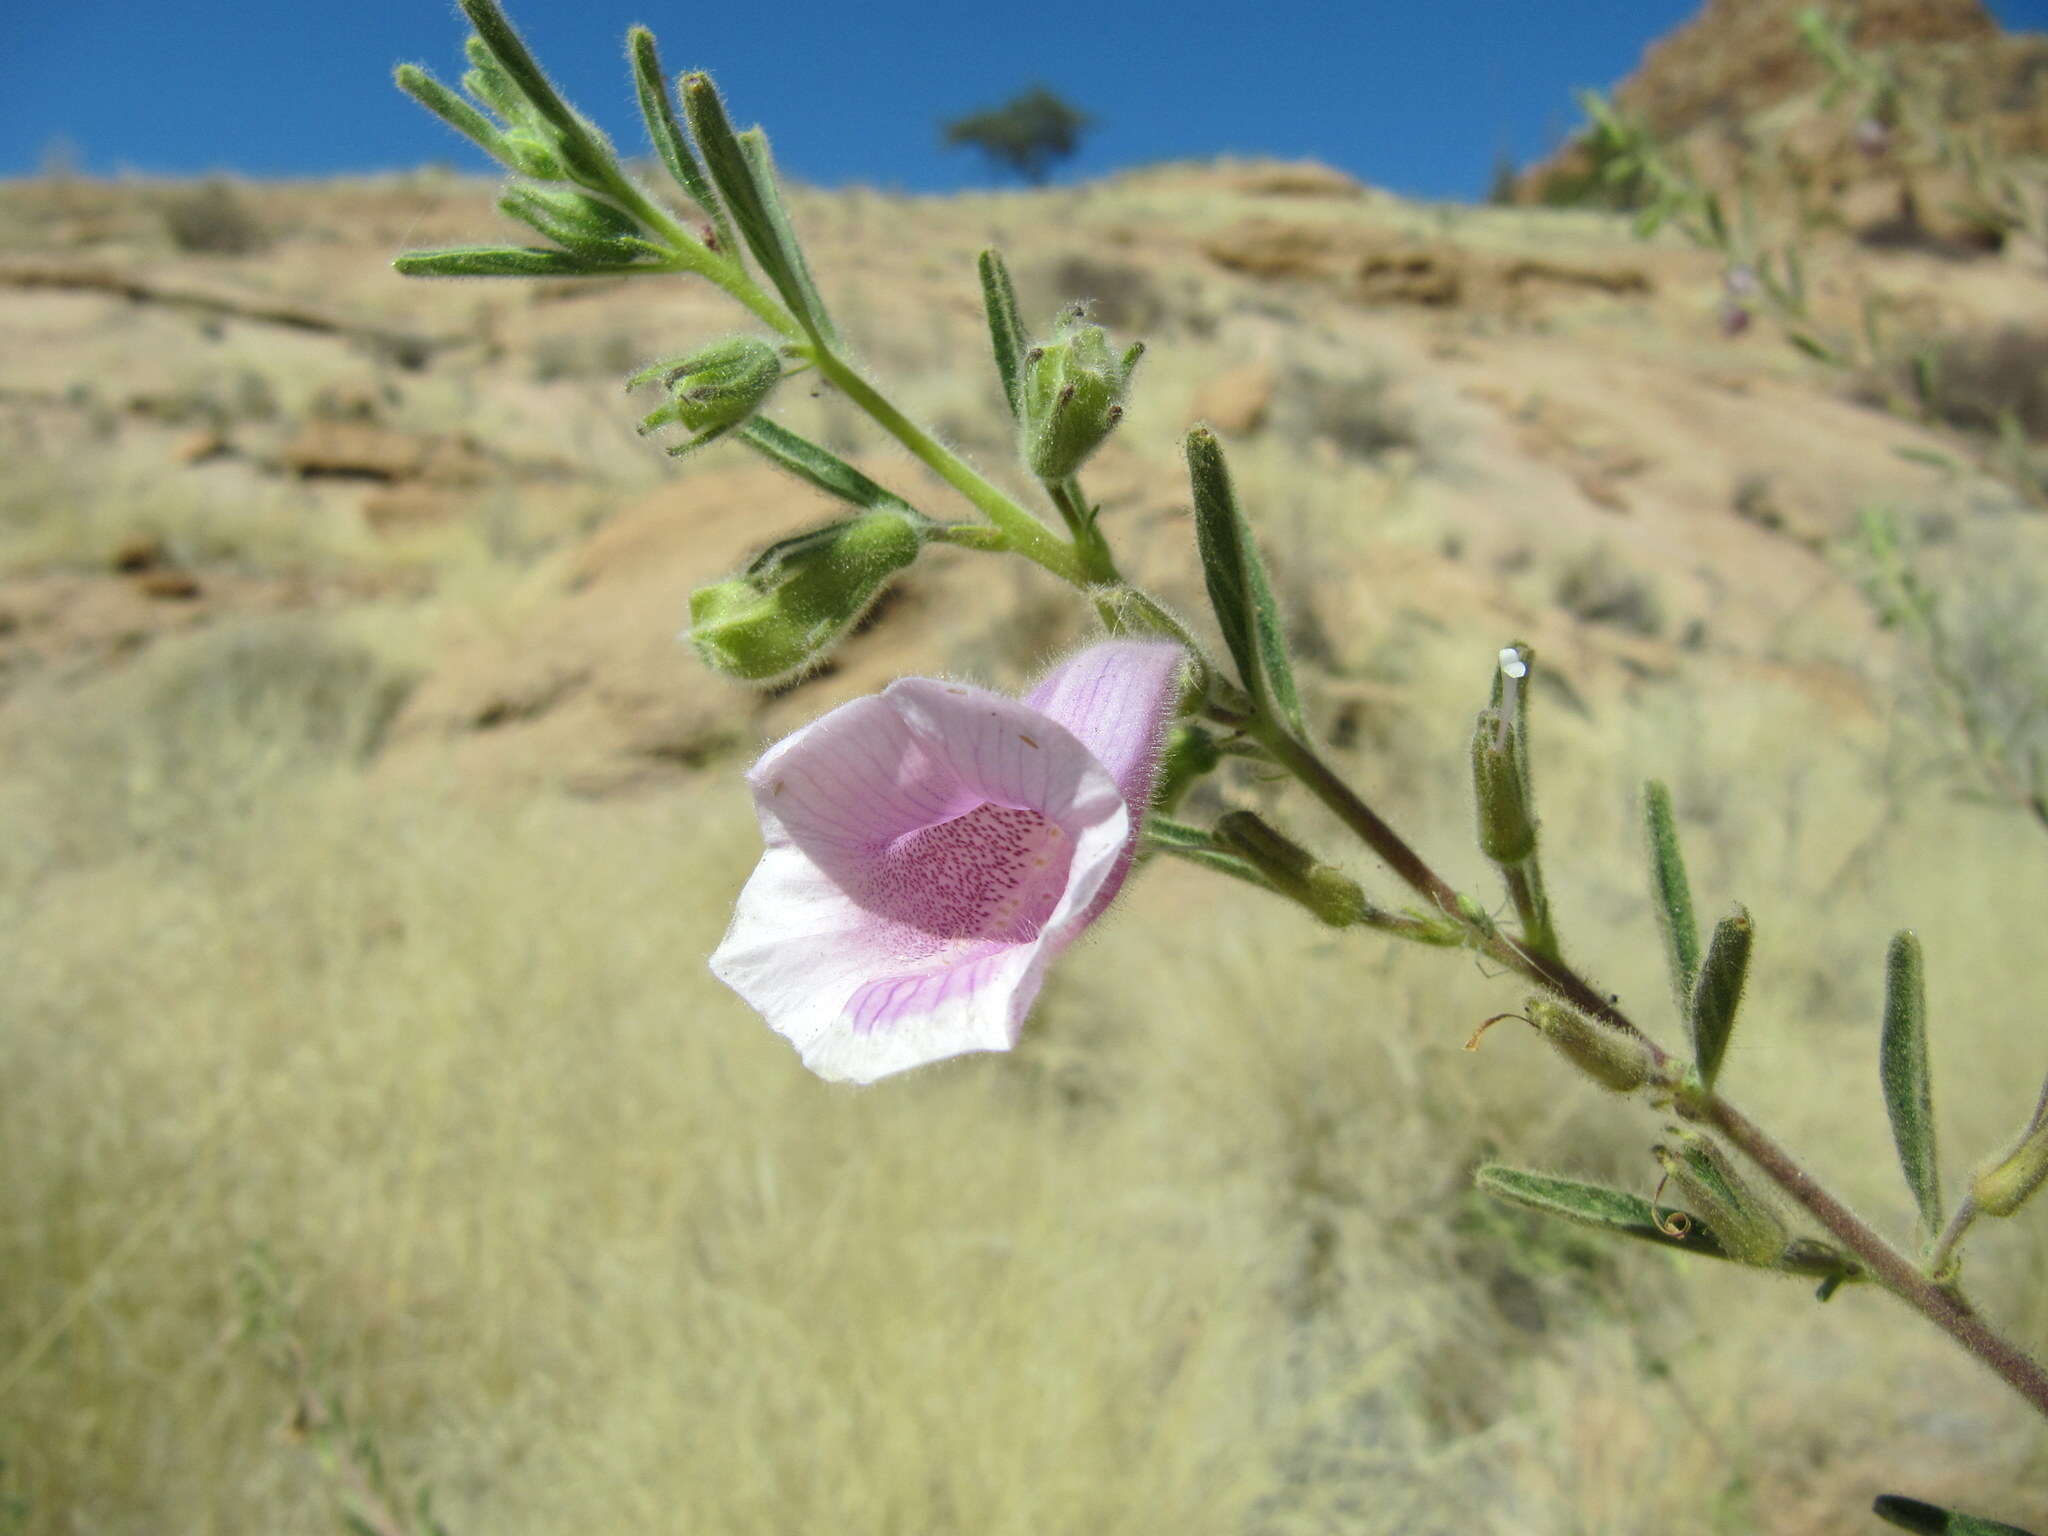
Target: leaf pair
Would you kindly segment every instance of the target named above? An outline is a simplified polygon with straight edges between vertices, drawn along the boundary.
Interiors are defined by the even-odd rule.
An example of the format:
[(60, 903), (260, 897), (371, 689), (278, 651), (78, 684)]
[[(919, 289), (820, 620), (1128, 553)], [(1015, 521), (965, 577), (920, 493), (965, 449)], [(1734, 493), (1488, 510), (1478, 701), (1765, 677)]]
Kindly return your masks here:
[(1198, 547), (1212, 609), (1245, 687), (1267, 717), (1299, 736), (1304, 732), (1303, 716), (1280, 615), (1261, 556), (1236, 498), (1218, 438), (1210, 428), (1198, 425), (1187, 434), (1185, 448), (1193, 493)]
[(1644, 813), (1656, 915), (1664, 942), (1674, 997), (1688, 1027), (1701, 1086), (1711, 1090), (1720, 1074), (1745, 986), (1753, 942), (1753, 925), (1747, 910), (1740, 906), (1718, 924), (1704, 957), (1669, 791), (1661, 782), (1651, 781), (1644, 786)]
[[(1688, 1253), (1733, 1262), (1758, 1263), (1758, 1257), (1737, 1252), (1721, 1234), (1689, 1213), (1663, 1208), (1638, 1195), (1602, 1185), (1498, 1165), (1484, 1165), (1474, 1175), (1478, 1187), (1493, 1198), (1553, 1217)], [(1829, 1246), (1805, 1238), (1790, 1241), (1767, 1267), (1820, 1280), (1823, 1300), (1842, 1284), (1863, 1278), (1861, 1269), (1852, 1259)]]
[[(809, 335), (834, 347), (839, 340), (797, 240), (780, 192), (767, 138), (758, 127), (735, 133), (722, 100), (708, 74), (693, 71), (680, 77), (683, 112), (723, 206), (759, 267)], [(704, 180), (689, 160), (662, 93), (662, 126), (654, 132), (665, 161), (673, 153), (685, 169), (677, 176), (687, 186)], [(651, 36), (643, 49), (652, 62), (653, 46)]]
[[(1700, 952), (1698, 930), (1668, 789), (1653, 781), (1645, 787), (1645, 816), (1657, 916), (1663, 933), (1675, 996), (1689, 1024), (1700, 1085), (1711, 1090), (1719, 1075), (1745, 984), (1753, 941), (1753, 924), (1741, 906), (1719, 924), (1704, 958)], [(1906, 930), (1895, 936), (1888, 951), (1884, 1011), (1880, 1045), (1880, 1075), (1885, 1103), (1901, 1165), (1919, 1211), (1923, 1243), (1933, 1244), (1943, 1221), (1927, 1049), (1924, 971), (1918, 937)]]

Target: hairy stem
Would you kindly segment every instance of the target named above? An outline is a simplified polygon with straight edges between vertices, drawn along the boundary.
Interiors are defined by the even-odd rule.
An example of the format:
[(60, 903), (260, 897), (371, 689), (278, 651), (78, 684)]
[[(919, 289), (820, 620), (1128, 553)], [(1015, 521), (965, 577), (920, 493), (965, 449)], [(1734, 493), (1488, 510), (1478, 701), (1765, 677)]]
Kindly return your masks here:
[(1539, 867), (1532, 858), (1519, 864), (1501, 866), (1503, 877), (1521, 925), (1523, 942), (1533, 952), (1554, 956), (1559, 948)]
[(1868, 1267), (1875, 1280), (1938, 1326), (2021, 1395), (2040, 1413), (2048, 1417), (2048, 1371), (2018, 1346), (1997, 1333), (1950, 1287), (1937, 1283), (1849, 1210), (1760, 1128), (1717, 1095), (1708, 1094), (1702, 1107), (1704, 1118)]
[(1939, 1278), (1948, 1272), (1962, 1239), (1981, 1212), (1974, 1194), (1966, 1194), (1956, 1209), (1928, 1255), (1927, 1270)]
[(888, 433), (970, 501), (1007, 539), (1008, 547), (1076, 586), (1088, 586), (1090, 576), (1073, 548), (900, 411), (842, 359), (823, 347), (814, 347), (813, 354), (818, 370)]
[[(1937, 1326), (2023, 1396), (2038, 1411), (2048, 1417), (2048, 1372), (2021, 1348), (1992, 1329), (1957, 1292), (1923, 1272), (1826, 1189), (1766, 1133), (1718, 1095), (1708, 1092), (1693, 1097), (1691, 1112), (1713, 1126), (1861, 1262), (1881, 1285)], [(1481, 933), (1474, 926), (1455, 890), (1308, 746), (1262, 716), (1249, 723), (1248, 731), (1414, 890), (1474, 933), (1475, 943), (1489, 955), (1593, 1017), (1644, 1042), (1660, 1072), (1674, 1066), (1672, 1057), (1646, 1036), (1620, 1009), (1561, 959), (1499, 933)]]
[[(1450, 917), (1471, 929), (1471, 922), (1457, 892), (1308, 746), (1279, 725), (1261, 717), (1247, 725), (1247, 731), (1332, 811), (1415, 892)], [(1487, 953), (1569, 1002), (1581, 1012), (1627, 1034), (1643, 1039), (1642, 1032), (1603, 994), (1555, 956), (1504, 934), (1474, 932), (1475, 941)]]
[(1091, 584), (1107, 585), (1119, 582), (1121, 578), (1109, 546), (1092, 516), (1076, 480), (1071, 478), (1060, 482), (1044, 482), (1047, 491), (1072, 533), (1075, 550)]

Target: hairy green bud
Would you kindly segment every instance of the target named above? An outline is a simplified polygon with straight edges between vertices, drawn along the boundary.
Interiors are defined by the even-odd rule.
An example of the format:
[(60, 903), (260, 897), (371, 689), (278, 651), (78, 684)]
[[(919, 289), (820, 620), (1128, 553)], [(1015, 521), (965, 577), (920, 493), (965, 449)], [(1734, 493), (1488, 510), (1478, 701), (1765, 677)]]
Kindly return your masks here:
[(1497, 864), (1516, 865), (1530, 858), (1537, 849), (1537, 826), (1531, 807), (1516, 723), (1496, 707), (1481, 711), (1471, 745), (1479, 839), (1483, 853)]
[(608, 203), (567, 187), (557, 188), (515, 184), (498, 200), (500, 210), (522, 221), (563, 248), (576, 253), (615, 260), (624, 253), (622, 242), (638, 240), (639, 226), (628, 214)]
[(740, 575), (693, 592), (690, 602), (691, 625), (684, 635), (710, 667), (738, 679), (766, 684), (821, 664), (897, 573), (912, 564), (924, 542), (927, 520), (907, 510), (878, 510), (781, 541), (760, 554)]
[(668, 392), (668, 402), (643, 419), (640, 430), (645, 433), (674, 423), (694, 434), (689, 441), (669, 450), (679, 456), (715, 439), (746, 422), (766, 400), (781, 378), (781, 355), (773, 345), (756, 337), (734, 336), (715, 342), (681, 359), (642, 371), (628, 380), (628, 389), (659, 378)]
[(1293, 841), (1252, 811), (1233, 811), (1220, 818), (1211, 833), (1218, 847), (1243, 859), (1279, 891), (1300, 903), (1321, 921), (1334, 928), (1358, 924), (1372, 908), (1358, 884)]
[(1676, 1185), (1686, 1206), (1703, 1221), (1733, 1259), (1760, 1267), (1777, 1267), (1786, 1253), (1789, 1231), (1775, 1207), (1748, 1186), (1724, 1151), (1712, 1140), (1696, 1132), (1673, 1127), (1670, 1144), (1661, 1144), (1651, 1149), (1672, 1184)]
[(1971, 1193), (1977, 1207), (1990, 1216), (2009, 1217), (2048, 1180), (2048, 1087), (2043, 1093), (2030, 1121), (2014, 1145), (1998, 1159), (1980, 1168), (1972, 1179)]
[(1638, 1038), (1590, 1021), (1571, 1008), (1546, 998), (1532, 996), (1525, 1004), (1526, 1017), (1565, 1058), (1600, 1085), (1617, 1093), (1630, 1093), (1648, 1082), (1653, 1063), (1647, 1049)]
[(1221, 764), (1221, 753), (1213, 734), (1199, 724), (1184, 722), (1170, 729), (1162, 755), (1153, 807), (1163, 814), (1171, 814), (1194, 784)]
[(566, 169), (553, 147), (537, 136), (524, 130), (516, 129), (505, 134), (501, 142), (507, 159), (520, 173), (537, 181), (560, 181), (566, 178)]
[(1086, 322), (1085, 310), (1077, 305), (1060, 315), (1051, 340), (1030, 348), (1024, 356), (1021, 383), (1021, 444), (1024, 461), (1042, 481), (1062, 481), (1073, 475), (1120, 421), (1131, 375), (1144, 349), (1136, 343), (1119, 358), (1112, 354), (1103, 328)]

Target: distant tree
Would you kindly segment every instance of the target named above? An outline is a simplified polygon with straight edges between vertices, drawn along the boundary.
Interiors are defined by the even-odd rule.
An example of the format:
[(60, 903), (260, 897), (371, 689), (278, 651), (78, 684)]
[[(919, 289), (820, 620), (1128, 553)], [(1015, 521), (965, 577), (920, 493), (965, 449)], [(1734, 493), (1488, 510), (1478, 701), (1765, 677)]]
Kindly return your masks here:
[(946, 146), (973, 145), (995, 162), (1035, 185), (1044, 183), (1054, 162), (1070, 157), (1077, 151), (1081, 134), (1094, 124), (1090, 117), (1044, 86), (1035, 86), (999, 106), (971, 114), (942, 125)]

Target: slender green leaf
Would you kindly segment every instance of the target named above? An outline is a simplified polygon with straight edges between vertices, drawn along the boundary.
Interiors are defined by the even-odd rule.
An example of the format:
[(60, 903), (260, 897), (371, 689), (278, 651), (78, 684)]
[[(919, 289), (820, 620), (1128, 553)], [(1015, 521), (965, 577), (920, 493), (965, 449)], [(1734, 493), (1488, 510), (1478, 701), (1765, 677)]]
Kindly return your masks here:
[(1699, 966), (1698, 930), (1669, 792), (1663, 783), (1652, 780), (1644, 785), (1644, 808), (1655, 910), (1664, 942), (1674, 993), (1681, 1013), (1689, 1012)]
[(989, 248), (980, 253), (978, 265), (992, 347), (998, 371), (1013, 418), (1018, 416), (1022, 408), (1022, 365), (1027, 343), (1021, 324), (1015, 291), (1006, 265), (998, 252)]
[(420, 67), (405, 63), (395, 70), (394, 79), (397, 86), (417, 103), (511, 170), (521, 170), (516, 157), (506, 144), (502, 131), (471, 104)]
[(817, 335), (836, 345), (838, 337), (794, 231), (781, 191), (767, 135), (758, 126), (740, 133), (739, 142), (753, 172), (769, 221), (786, 256), (801, 302), (793, 304), (800, 316), (808, 316)]
[(1147, 838), (1143, 846), (1148, 850), (1164, 854), (1246, 883), (1270, 894), (1281, 894), (1253, 867), (1241, 859), (1216, 849), (1191, 848)]
[(752, 169), (711, 77), (700, 71), (682, 74), (679, 83), (683, 111), (710, 177), (755, 259), (786, 299), (789, 295), (784, 286), (789, 276), (777, 238), (755, 185)]
[[(1695, 1254), (1722, 1259), (1731, 1257), (1710, 1231), (1696, 1222), (1687, 1224), (1681, 1237), (1658, 1222), (1659, 1211), (1646, 1199), (1629, 1192), (1570, 1179), (1495, 1165), (1484, 1165), (1474, 1175), (1479, 1188), (1495, 1198), (1565, 1220)], [(1669, 1221), (1671, 1212), (1662, 1213)]]
[(1930, 1240), (1940, 1231), (1943, 1217), (1926, 1035), (1926, 1005), (1922, 954), (1917, 936), (1909, 930), (1895, 935), (1887, 956), (1885, 1001), (1881, 1041), (1881, 1083), (1894, 1139), (1906, 1180), (1914, 1195), (1921, 1216), (1923, 1236)]
[(472, 35), (465, 43), (464, 52), (472, 67), (463, 76), (463, 87), (480, 102), (497, 112), (507, 124), (525, 124), (536, 120), (533, 110), (510, 77), (498, 64), (488, 45), (479, 37)]
[(739, 436), (769, 460), (830, 495), (868, 510), (909, 510), (907, 503), (822, 447), (764, 417), (751, 417), (739, 429)]
[(567, 251), (515, 247), (467, 247), (402, 253), (393, 262), (394, 269), (402, 275), (436, 277), (502, 276), (507, 277), (548, 277), (594, 275), (617, 270), (628, 262), (610, 266)]
[(1164, 848), (1193, 851), (1214, 850), (1216, 846), (1215, 840), (1207, 829), (1154, 814), (1147, 817), (1144, 826), (1144, 834), (1147, 839)]
[(737, 259), (733, 232), (716, 193), (688, 143), (674, 109), (673, 100), (660, 63), (655, 37), (647, 28), (635, 26), (627, 33), (638, 103), (648, 134), (670, 175), (698, 207), (712, 220), (722, 252)]
[(1898, 1495), (1883, 1495), (1874, 1500), (1873, 1512), (1893, 1526), (1926, 1536), (2034, 1536), (2031, 1532), (2017, 1526), (1951, 1511), (1935, 1505)]
[[(831, 331), (776, 193), (765, 140), (753, 129), (747, 136), (735, 132), (713, 81), (701, 71), (683, 74), (680, 82), (683, 111), (709, 175), (756, 263), (799, 320), (815, 335), (829, 339)], [(750, 149), (747, 139), (754, 138), (757, 146)]]
[(569, 134), (587, 133), (587, 127), (558, 93), (495, 0), (457, 0), (491, 58), (541, 118)]
[(1722, 920), (1717, 926), (1699, 970), (1691, 997), (1688, 1020), (1698, 1074), (1703, 1085), (1712, 1089), (1720, 1071), (1745, 985), (1753, 941), (1753, 924), (1746, 909), (1738, 906), (1734, 914)]
[(532, 118), (547, 125), (573, 178), (593, 188), (614, 185), (621, 179), (613, 152), (601, 133), (560, 96), (495, 0), (457, 0), (492, 60), (509, 79), (514, 89), (530, 105)]
[(1246, 688), (1298, 735), (1305, 729), (1279, 614), (1262, 561), (1235, 496), (1219, 441), (1209, 428), (1197, 425), (1186, 437), (1186, 451), (1194, 497), (1198, 546), (1212, 607)]

